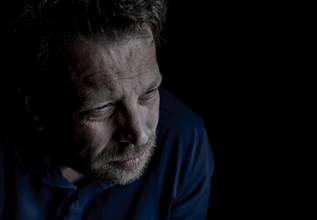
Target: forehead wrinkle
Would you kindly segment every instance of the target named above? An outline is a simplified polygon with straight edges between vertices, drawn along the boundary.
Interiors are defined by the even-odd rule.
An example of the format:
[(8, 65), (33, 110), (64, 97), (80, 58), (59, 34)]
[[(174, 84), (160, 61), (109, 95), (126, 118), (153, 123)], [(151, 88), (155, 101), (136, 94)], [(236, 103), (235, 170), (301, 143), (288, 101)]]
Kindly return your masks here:
[(83, 106), (83, 108), (88, 107), (97, 103), (105, 102), (105, 101), (109, 100), (111, 94), (115, 92), (115, 88), (114, 81), (110, 79), (112, 78), (111, 75), (107, 74), (103, 74), (104, 71), (98, 71), (100, 72), (96, 72), (88, 74), (79, 78), (79, 80), (74, 82), (77, 96), (77, 98), (79, 102), (78, 104)]
[[(104, 68), (105, 63), (110, 65), (109, 68), (113, 68), (112, 71), (113, 74), (119, 76), (121, 75), (120, 79), (128, 79), (137, 76), (138, 74), (131, 76), (125, 77), (126, 73), (139, 73), (145, 65), (149, 60), (147, 58), (151, 52), (155, 51), (155, 47), (152, 41), (149, 41), (153, 38), (136, 37), (138, 38), (132, 38), (125, 40), (117, 41), (110, 44), (105, 42), (101, 42), (97, 41), (95, 46), (97, 47), (100, 44), (104, 47), (98, 47), (102, 53), (99, 54), (101, 59), (100, 68)], [(151, 48), (149, 49), (151, 50), (146, 52), (141, 49), (145, 47)], [(142, 56), (139, 56), (140, 52), (141, 54), (146, 53)], [(115, 66), (111, 65), (112, 64), (116, 64)]]
[(78, 100), (80, 99), (83, 105), (90, 103), (94, 104), (103, 102), (111, 101), (110, 98), (115, 99), (119, 98), (124, 90), (128, 91), (128, 87), (139, 93), (151, 86), (155, 86), (157, 76), (153, 76), (153, 74), (160, 76), (158, 73), (151, 73), (156, 63), (156, 59), (150, 58), (155, 50), (154, 43), (147, 38), (129, 38), (128, 41), (118, 41), (109, 43), (103, 38), (89, 42), (85, 42), (79, 41), (71, 42), (68, 48), (71, 55), (71, 59), (70, 68), (72, 73), (71, 77), (76, 89)]
[[(111, 73), (110, 75), (108, 72), (109, 71), (103, 70), (102, 71), (98, 71), (93, 73), (91, 73), (82, 77), (82, 80), (83, 84), (88, 86), (89, 87), (93, 88), (97, 87), (101, 85), (105, 87), (107, 87), (108, 90), (113, 90), (114, 88), (113, 82), (114, 78)], [(97, 76), (97, 81), (96, 79)]]

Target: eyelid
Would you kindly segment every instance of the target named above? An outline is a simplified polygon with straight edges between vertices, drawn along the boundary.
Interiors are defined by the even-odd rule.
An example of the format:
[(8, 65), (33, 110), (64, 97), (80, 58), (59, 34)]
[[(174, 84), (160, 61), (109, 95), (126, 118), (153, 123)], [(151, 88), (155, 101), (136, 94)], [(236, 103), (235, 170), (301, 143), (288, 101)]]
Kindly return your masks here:
[(87, 111), (84, 115), (85, 118), (91, 121), (94, 121), (103, 120), (103, 119), (112, 115), (116, 108), (116, 104), (114, 103), (108, 103), (106, 104)]
[(151, 89), (146, 92), (145, 95), (148, 94), (149, 94), (155, 91), (157, 88), (153, 88), (155, 89)]
[(103, 105), (102, 105), (99, 107), (97, 107), (91, 110), (101, 110), (109, 107), (113, 107), (116, 105), (113, 103), (108, 103)]
[(159, 88), (159, 86), (156, 87), (147, 91), (144, 95), (148, 95), (152, 93), (157, 91)]
[(152, 85), (148, 87), (149, 89), (143, 94), (145, 95), (155, 91), (159, 89), (161, 85), (162, 81), (162, 77), (160, 77), (160, 78), (156, 80), (156, 82), (152, 84)]
[(146, 102), (152, 99), (155, 95), (159, 88), (159, 85), (158, 87), (151, 89), (144, 93), (139, 99), (139, 100), (143, 102), (146, 101)]

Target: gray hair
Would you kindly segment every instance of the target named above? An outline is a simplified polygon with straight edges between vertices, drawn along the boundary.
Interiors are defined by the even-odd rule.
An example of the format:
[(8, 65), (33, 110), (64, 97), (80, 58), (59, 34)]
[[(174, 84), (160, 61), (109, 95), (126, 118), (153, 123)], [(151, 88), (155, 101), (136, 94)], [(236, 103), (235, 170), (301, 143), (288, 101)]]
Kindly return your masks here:
[(95, 35), (103, 34), (114, 39), (119, 39), (139, 32), (145, 27), (150, 28), (156, 43), (160, 42), (159, 41), (160, 32), (162, 31), (166, 16), (166, 2), (163, 0), (24, 0), (20, 0), (15, 7), (18, 12), (11, 29), (12, 55), (14, 58), (14, 71), (19, 73), (22, 84), (30, 89), (34, 86), (34, 79), (41, 81), (39, 78), (46, 68), (51, 51), (55, 44), (62, 41), (71, 36), (80, 36), (88, 38)]

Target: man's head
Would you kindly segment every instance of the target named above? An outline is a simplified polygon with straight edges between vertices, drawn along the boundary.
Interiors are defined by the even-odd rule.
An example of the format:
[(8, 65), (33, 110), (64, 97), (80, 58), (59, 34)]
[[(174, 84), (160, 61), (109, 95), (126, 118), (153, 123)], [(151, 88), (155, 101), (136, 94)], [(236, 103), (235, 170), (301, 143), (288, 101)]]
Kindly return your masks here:
[(52, 143), (60, 145), (55, 147), (65, 150), (63, 157), (63, 163), (86, 175), (116, 184), (126, 184), (138, 178), (142, 173), (153, 151), (155, 144), (155, 131), (158, 121), (159, 98), (158, 89), (162, 79), (156, 59), (155, 44), (164, 19), (165, 11), (164, 1), (150, 0), (107, 1), (89, 0), (79, 0), (75, 1), (65, 0), (46, 1), (29, 1), (26, 11), (17, 22), (16, 34), (17, 46), (14, 51), (21, 51), (18, 57), (19, 66), (18, 70), (22, 77), (22, 88), (25, 92), (27, 109), (41, 122), (44, 130)]
[(73, 157), (69, 165), (80, 171), (110, 182), (123, 184), (139, 177), (153, 150), (155, 143), (155, 131), (158, 120), (159, 97), (158, 88), (162, 80), (156, 60), (153, 39), (150, 30), (144, 32), (122, 40), (112, 41), (103, 36), (88, 40), (78, 39), (72, 39), (65, 43), (64, 49), (59, 52), (60, 56), (64, 56), (64, 68), (70, 77), (66, 80), (69, 84), (67, 92), (71, 106), (71, 142), (74, 146)]

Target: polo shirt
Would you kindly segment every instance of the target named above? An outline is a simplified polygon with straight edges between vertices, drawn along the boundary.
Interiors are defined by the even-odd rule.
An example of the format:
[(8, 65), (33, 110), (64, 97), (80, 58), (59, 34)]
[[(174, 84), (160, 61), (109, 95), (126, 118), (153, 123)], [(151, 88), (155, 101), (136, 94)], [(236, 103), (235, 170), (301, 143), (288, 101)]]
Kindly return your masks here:
[(157, 128), (157, 146), (151, 159), (142, 176), (132, 183), (125, 185), (112, 185), (103, 181), (91, 180), (81, 186), (74, 185), (64, 178), (58, 166), (55, 166), (44, 146), (40, 146), (34, 142), (22, 143), (18, 141), (7, 141), (1, 144), (0, 151), (0, 219), (35, 220), (48, 220), (52, 219), (75, 220), (83, 219), (96, 220), (131, 220), (178, 219), (193, 219), (197, 220), (206, 218), (211, 188), (211, 179), (214, 168), (214, 163), (212, 153), (204, 123), (200, 117), (194, 113), (180, 101), (164, 89), (160, 89), (160, 103), (159, 122)]

